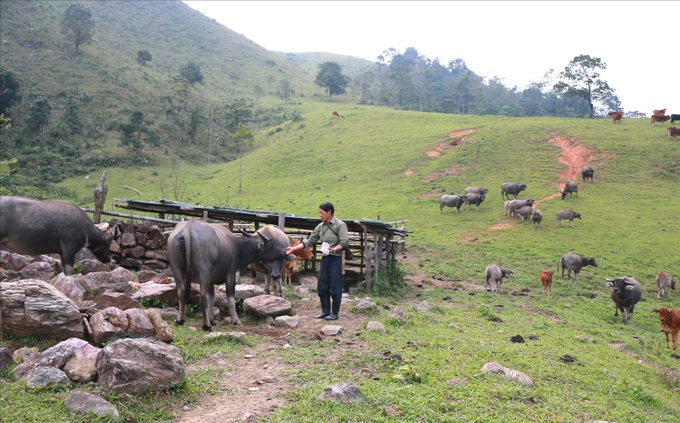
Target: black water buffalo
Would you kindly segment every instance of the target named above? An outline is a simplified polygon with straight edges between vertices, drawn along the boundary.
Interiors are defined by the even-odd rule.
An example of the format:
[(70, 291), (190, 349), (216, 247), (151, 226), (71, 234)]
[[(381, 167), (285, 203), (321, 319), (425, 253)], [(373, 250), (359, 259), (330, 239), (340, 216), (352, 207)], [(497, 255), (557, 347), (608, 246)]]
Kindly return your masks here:
[(518, 182), (507, 182), (502, 184), (502, 198), (509, 200), (511, 193), (515, 199), (517, 198), (519, 193), (523, 191), (527, 188), (527, 184), (522, 184)]
[(670, 116), (671, 120), (671, 124), (673, 125), (677, 122), (680, 121), (680, 114), (671, 114)]
[(485, 200), (485, 196), (484, 194), (476, 193), (469, 193), (471, 194), (466, 194), (466, 198), (465, 203), (468, 204), (468, 210), (471, 206), (472, 205), (476, 205), (477, 209), (478, 210), (481, 203)]
[(642, 289), (638, 281), (630, 277), (624, 276), (616, 279), (607, 279), (607, 285), (611, 286), (610, 296), (616, 306), (615, 316), (618, 316), (618, 312), (620, 309), (623, 323), (632, 323), (633, 312), (635, 306), (642, 296)]
[(573, 219), (577, 218), (582, 221), (582, 217), (581, 213), (576, 212), (572, 210), (559, 210), (556, 214), (556, 226), (562, 226), (562, 220), (569, 220), (570, 227), (573, 227)]
[(168, 260), (175, 279), (179, 302), (179, 312), (176, 322), (177, 326), (183, 324), (186, 317), (186, 304), (190, 291), (192, 279), (199, 283), (201, 295), (200, 304), (203, 321), (203, 330), (211, 332), (211, 326), (214, 322), (213, 306), (214, 298), (214, 285), (225, 282), (229, 311), (232, 324), (241, 325), (235, 306), (235, 293), (236, 271), (256, 261), (262, 261), (265, 265), (278, 262), (287, 256), (283, 247), (278, 245), (270, 238), (261, 234), (257, 237), (237, 236), (221, 225), (208, 223), (195, 219), (178, 223), (168, 238), (167, 245)]
[(558, 263), (558, 272), (561, 268), (562, 279), (564, 279), (564, 271), (567, 270), (567, 276), (571, 281), (571, 272), (574, 271), (574, 279), (577, 280), (579, 274), (582, 267), (588, 266), (599, 267), (594, 258), (587, 258), (579, 254), (573, 253), (568, 253), (563, 255)]
[(535, 229), (539, 229), (541, 226), (543, 216), (541, 211), (539, 210), (534, 210), (531, 215), (531, 219), (534, 225)]
[(578, 196), (578, 185), (576, 181), (571, 181), (567, 183), (566, 183), (564, 188), (561, 193), (562, 197), (562, 199), (565, 199), (566, 195), (569, 194), (570, 198), (573, 193), (576, 193), (577, 198)]
[(71, 275), (75, 261), (75, 256), (83, 247), (87, 247), (102, 263), (109, 263), (111, 259), (110, 249), (111, 237), (95, 227), (92, 221), (81, 208), (73, 204), (61, 201), (45, 201), (22, 197), (0, 196), (0, 244), (12, 252), (27, 255), (60, 254), (64, 274)]
[(485, 273), (485, 287), (487, 291), (492, 291), (492, 282), (495, 282), (496, 286), (496, 290), (498, 293), (502, 293), (502, 278), (509, 278), (513, 274), (512, 270), (502, 268), (495, 264), (491, 264), (486, 267)]
[(523, 221), (531, 216), (533, 212), (534, 211), (532, 206), (523, 206), (516, 210), (515, 211), (515, 215), (517, 216)]
[(468, 187), (465, 189), (465, 193), (467, 194), (474, 193), (483, 194), (485, 195), (488, 191), (488, 189), (487, 188), (477, 187)]
[(589, 182), (593, 183), (594, 169), (591, 167), (587, 166), (583, 166), (581, 170), (582, 178), (585, 183)]
[(456, 207), (458, 214), (460, 211), (460, 209), (467, 199), (467, 195), (443, 195), (440, 199), (440, 215), (445, 206), (450, 207)]
[[(275, 294), (283, 299), (283, 294), (281, 285), (282, 281), (282, 272), (286, 262), (290, 260), (295, 259), (295, 255), (288, 255), (279, 260), (266, 264), (261, 261), (255, 261), (250, 265), (256, 272), (263, 273), (265, 277), (265, 290), (266, 294), (270, 294), (270, 284), (273, 279), (275, 286)], [(268, 225), (255, 232), (270, 238), (278, 245), (285, 248), (292, 246), (292, 241), (285, 233), (273, 225)], [(240, 231), (246, 236), (255, 238), (256, 234), (249, 234), (244, 231)]]

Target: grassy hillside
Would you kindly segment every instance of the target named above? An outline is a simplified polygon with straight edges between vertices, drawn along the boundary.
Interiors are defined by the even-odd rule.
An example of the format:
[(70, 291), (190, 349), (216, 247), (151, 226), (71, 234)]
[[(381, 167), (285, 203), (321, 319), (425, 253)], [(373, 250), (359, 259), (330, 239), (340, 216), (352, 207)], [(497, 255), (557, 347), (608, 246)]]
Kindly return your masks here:
[[(436, 309), (424, 315), (392, 298), (376, 298), (386, 308), (404, 306), (408, 321), (398, 322), (385, 309), (370, 317), (386, 323), (388, 333), (379, 335), (359, 333), (350, 342), (361, 347), (361, 353), (338, 353), (336, 344), (312, 342), (300, 335), (291, 340), (299, 347), (276, 358), (294, 366), (304, 363), (291, 377), (306, 387), (288, 396), (288, 406), (279, 409), (268, 421), (319, 421), (332, 414), (340, 421), (475, 421), (590, 422), (602, 419), (621, 422), (672, 422), (680, 412), (674, 388), (680, 388), (678, 357), (666, 349), (657, 316), (651, 310), (660, 306), (680, 308), (679, 294), (657, 300), (653, 279), (658, 270), (680, 275), (678, 197), (680, 145), (666, 137), (664, 127), (651, 127), (646, 120), (626, 120), (615, 126), (608, 120), (458, 116), (415, 113), (374, 108), (309, 103), (295, 106), (301, 118), (255, 136), (258, 149), (243, 158), (243, 194), (237, 195), (239, 162), (197, 167), (157, 168), (158, 177), (145, 169), (109, 169), (109, 196), (158, 200), (160, 182), (178, 177), (186, 183), (186, 201), (210, 205), (225, 205), (314, 216), (320, 201), (333, 201), (340, 219), (380, 218), (385, 221), (408, 219), (407, 248), (416, 260), (400, 266), (426, 288), (415, 301), (429, 301)], [(580, 148), (586, 162), (595, 168), (595, 183), (581, 184), (578, 198), (554, 196), (565, 180), (560, 148), (553, 143), (556, 135), (566, 138), (570, 148)], [(504, 216), (500, 184), (517, 179), (529, 186), (519, 197), (538, 199), (545, 218), (542, 230)], [(642, 283), (644, 294), (634, 313), (634, 325), (625, 325), (616, 316), (605, 280), (626, 274)], [(537, 276), (542, 269), (555, 269), (560, 256), (569, 251), (595, 257), (600, 267), (585, 267), (578, 281), (556, 279), (551, 297), (544, 296)], [(355, 380), (367, 397), (365, 404), (334, 407), (315, 400), (322, 388), (339, 380)], [(462, 192), (466, 186), (486, 186), (490, 193), (479, 209), (439, 212), (438, 198), (442, 193)], [(479, 375), (479, 368), (490, 360), (527, 373), (537, 385), (533, 389)], [(491, 261), (515, 271), (501, 295), (483, 291), (484, 269)], [(583, 213), (573, 228), (554, 226), (554, 213), (566, 207)], [(80, 178), (64, 184), (91, 198), (91, 188)], [(451, 145), (451, 131), (472, 130), (457, 148)], [(512, 344), (508, 339), (516, 334), (535, 337), (525, 344)], [(141, 198), (121, 186), (132, 185), (145, 193)], [(403, 356), (404, 363), (384, 359), (387, 353)], [(404, 373), (407, 381), (400, 384), (391, 375)], [(338, 111), (341, 118), (331, 118), (332, 110)]]
[(353, 79), (372, 68), (375, 62), (355, 57), (331, 53), (318, 52), (308, 53), (296, 53), (276, 52), (276, 54), (284, 58), (289, 62), (294, 64), (306, 72), (313, 80), (318, 72), (318, 65), (324, 62), (331, 61), (340, 64), (343, 73)]

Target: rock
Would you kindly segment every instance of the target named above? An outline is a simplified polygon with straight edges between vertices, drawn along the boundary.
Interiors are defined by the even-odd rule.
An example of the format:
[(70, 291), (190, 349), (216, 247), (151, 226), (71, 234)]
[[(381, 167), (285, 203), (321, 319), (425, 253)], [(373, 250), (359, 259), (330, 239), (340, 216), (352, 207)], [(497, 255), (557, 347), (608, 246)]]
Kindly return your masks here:
[(152, 310), (145, 310), (146, 313), (150, 321), (153, 326), (153, 336), (154, 338), (163, 342), (171, 343), (174, 339), (173, 333), (170, 327), (167, 323), (162, 317), (160, 313)]
[(178, 305), (178, 300), (176, 288), (174, 285), (168, 284), (158, 284), (153, 282), (141, 283), (139, 290), (132, 295), (131, 298), (137, 301), (141, 301), (142, 299), (173, 306)]
[(369, 311), (375, 309), (377, 306), (375, 302), (372, 299), (368, 298), (362, 298), (356, 306), (358, 311)]
[(166, 390), (181, 383), (185, 375), (185, 368), (180, 350), (178, 348), (153, 339), (143, 338), (145, 339), (120, 339), (104, 347), (97, 357), (96, 366), (99, 377), (99, 386), (106, 392), (121, 394), (139, 395), (154, 391)]
[(55, 269), (49, 263), (45, 262), (33, 262), (28, 265), (22, 269), (19, 273), (21, 279), (36, 279), (46, 281), (52, 278), (55, 274)]
[[(240, 284), (235, 286), (235, 298), (238, 299), (243, 299), (243, 300), (257, 296), (264, 295), (264, 289), (262, 286), (249, 284)], [(226, 295), (225, 298), (225, 304), (226, 302)]]
[(91, 345), (87, 342), (81, 339), (75, 338), (71, 338), (61, 342), (36, 355), (30, 359), (18, 365), (13, 371), (16, 378), (23, 378), (33, 369), (37, 367), (54, 367), (63, 370), (72, 359), (88, 359), (94, 361), (99, 353), (100, 349)]
[(4, 264), (7, 269), (14, 272), (18, 272), (22, 269), (26, 267), (32, 261), (27, 257), (16, 254), (3, 250), (0, 253), (0, 264)]
[(435, 307), (430, 303), (426, 301), (422, 301), (422, 302), (415, 306), (414, 309), (417, 311), (423, 312), (427, 312), (431, 310), (431, 309)]
[(121, 310), (136, 309), (141, 307), (138, 301), (134, 299), (129, 295), (121, 292), (104, 292), (99, 298), (97, 305), (99, 309), (104, 309), (110, 307), (115, 307)]
[(330, 336), (338, 335), (342, 329), (342, 327), (337, 325), (325, 325), (320, 331), (323, 335)]
[(63, 371), (71, 381), (85, 383), (95, 380), (96, 376), (96, 369), (95, 364), (96, 360), (94, 358), (84, 357), (72, 357), (64, 366)]
[(503, 374), (507, 379), (511, 380), (515, 380), (526, 386), (534, 386), (533, 381), (525, 374), (521, 372), (507, 368), (495, 362), (489, 362), (484, 365), (481, 370), (484, 373), (493, 375), (496, 374)]
[(363, 395), (359, 389), (354, 383), (348, 382), (342, 382), (326, 387), (322, 393), (318, 398), (318, 400), (329, 400), (339, 402), (355, 402), (363, 399)]
[(93, 315), (90, 319), (90, 323), (93, 341), (96, 344), (101, 344), (107, 341), (120, 338), (127, 337), (128, 317), (123, 311), (114, 307), (109, 307)]
[(274, 320), (274, 324), (276, 327), (291, 328), (296, 328), (299, 324), (299, 318), (292, 316), (279, 316)]
[(6, 334), (12, 334), (22, 337), (33, 336), (51, 338), (61, 340), (73, 337), (83, 338), (84, 332), (81, 315), (76, 303), (47, 282), (35, 279), (29, 279), (13, 282), (3, 282), (0, 286), (0, 305), (3, 311), (2, 322), (2, 331)]
[(244, 313), (254, 315), (263, 318), (270, 316), (273, 317), (289, 314), (292, 309), (292, 305), (290, 301), (273, 295), (260, 295), (260, 296), (249, 298), (243, 301), (243, 305)]
[(306, 286), (311, 291), (316, 293), (317, 289), (318, 278), (314, 276), (303, 276), (299, 278), (299, 282), (300, 286)]
[(85, 291), (82, 282), (85, 278), (81, 275), (77, 275), (67, 276), (61, 273), (50, 280), (49, 283), (75, 302), (83, 301), (85, 297)]
[(371, 321), (367, 323), (366, 328), (368, 330), (373, 330), (382, 332), (386, 332), (386, 330), (383, 324), (379, 322), (373, 321)]
[(90, 413), (100, 417), (108, 417), (116, 420), (120, 417), (117, 408), (112, 404), (98, 396), (80, 391), (73, 391), (66, 399), (64, 403), (68, 408), (79, 413), (86, 415)]
[(125, 313), (128, 319), (128, 325), (126, 329), (127, 335), (134, 338), (137, 337), (152, 337), (154, 332), (154, 327), (146, 312), (138, 308), (126, 310)]
[(119, 267), (110, 272), (94, 272), (84, 275), (84, 279), (79, 279), (85, 291), (84, 299), (98, 301), (100, 296), (106, 292), (121, 292), (131, 294), (133, 290), (129, 282), (132, 278), (132, 274), (126, 269)]
[(26, 386), (33, 389), (39, 389), (58, 386), (67, 387), (71, 385), (72, 383), (65, 373), (60, 369), (53, 367), (36, 367), (29, 372), (25, 377)]
[(24, 347), (18, 349), (14, 351), (13, 356), (14, 361), (18, 364), (20, 364), (33, 358), (39, 354), (38, 348), (32, 347)]
[(80, 266), (80, 272), (83, 276), (93, 272), (108, 272), (109, 270), (108, 266), (98, 260), (85, 259), (79, 262)]
[(147, 270), (143, 270), (137, 273), (137, 278), (138, 282), (142, 283), (151, 282), (158, 284), (168, 284), (169, 280), (168, 276), (164, 273), (159, 273), (152, 271)]

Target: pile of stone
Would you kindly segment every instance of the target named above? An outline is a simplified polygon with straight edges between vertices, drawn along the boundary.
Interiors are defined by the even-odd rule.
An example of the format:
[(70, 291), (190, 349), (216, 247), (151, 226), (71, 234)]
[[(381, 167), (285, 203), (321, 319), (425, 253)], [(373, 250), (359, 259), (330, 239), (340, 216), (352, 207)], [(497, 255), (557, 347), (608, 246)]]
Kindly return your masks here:
[(172, 226), (165, 228), (159, 226), (148, 222), (138, 223), (130, 223), (121, 221), (117, 219), (113, 219), (110, 221), (97, 225), (100, 229), (112, 235), (111, 252), (124, 258), (126, 263), (125, 267), (141, 269), (143, 266), (155, 270), (168, 268), (168, 260), (166, 251), (167, 235), (172, 230)]

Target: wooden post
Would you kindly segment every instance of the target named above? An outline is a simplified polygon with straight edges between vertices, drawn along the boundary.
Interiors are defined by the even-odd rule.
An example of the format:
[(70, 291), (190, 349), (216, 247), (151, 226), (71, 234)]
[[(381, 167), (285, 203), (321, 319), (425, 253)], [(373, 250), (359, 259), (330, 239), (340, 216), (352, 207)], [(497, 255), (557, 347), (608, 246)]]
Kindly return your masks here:
[(106, 184), (106, 171), (104, 171), (100, 180), (100, 184), (94, 191), (94, 197), (95, 211), (93, 215), (93, 222), (96, 224), (101, 223), (101, 213), (103, 209), (105, 203), (108, 187)]
[(279, 213), (278, 218), (278, 228), (283, 231), (285, 226), (285, 214), (283, 213)]

